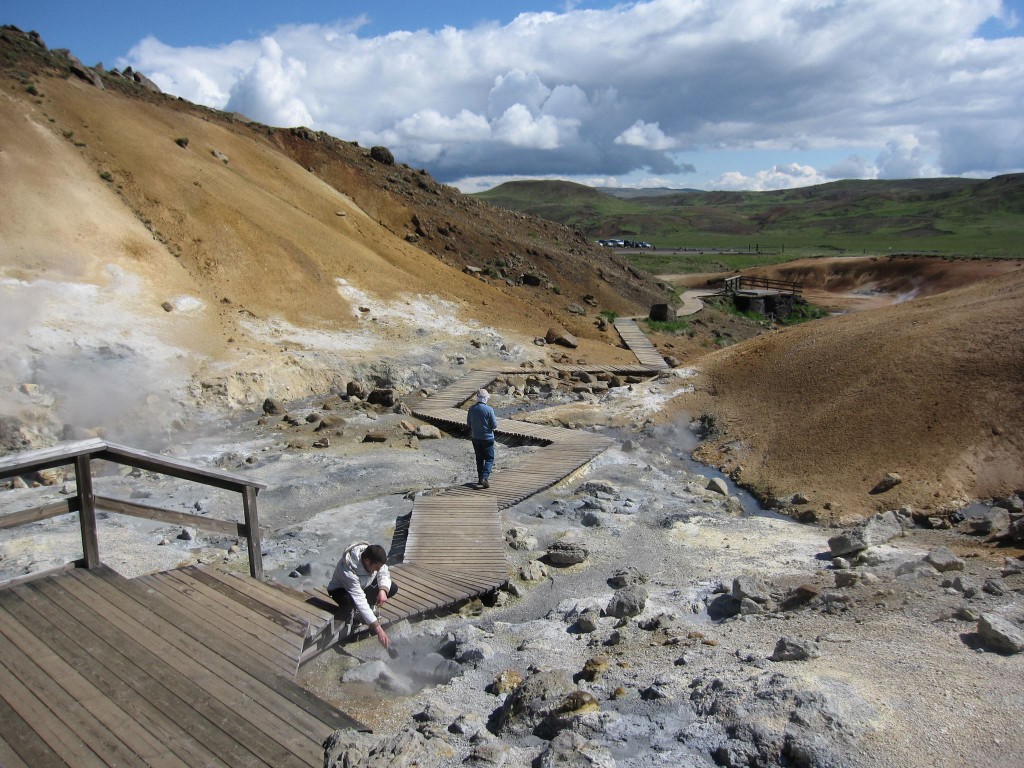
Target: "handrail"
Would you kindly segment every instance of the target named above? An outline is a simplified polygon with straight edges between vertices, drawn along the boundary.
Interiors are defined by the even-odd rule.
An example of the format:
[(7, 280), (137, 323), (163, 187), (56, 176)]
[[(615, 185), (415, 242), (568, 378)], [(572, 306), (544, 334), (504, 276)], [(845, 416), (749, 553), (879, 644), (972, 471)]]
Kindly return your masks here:
[[(23, 452), (0, 458), (0, 480), (69, 464), (75, 467), (76, 494), (65, 500), (0, 516), (0, 529), (10, 528), (73, 512), (79, 513), (83, 550), (82, 566), (95, 569), (100, 563), (95, 513), (97, 508), (131, 516), (189, 525), (197, 528), (246, 537), (251, 576), (257, 579), (263, 578), (262, 549), (256, 502), (258, 492), (265, 484), (222, 470), (202, 467), (186, 462), (99, 439), (89, 439)], [(95, 460), (102, 460), (134, 467), (236, 492), (242, 496), (244, 522), (240, 523), (209, 518), (97, 496), (93, 492), (91, 463)]]
[(771, 290), (778, 290), (794, 294), (799, 293), (803, 285), (797, 281), (787, 281), (757, 276), (743, 275), (724, 277), (725, 289), (727, 293), (735, 293), (741, 291), (745, 286), (753, 288), (758, 287)]

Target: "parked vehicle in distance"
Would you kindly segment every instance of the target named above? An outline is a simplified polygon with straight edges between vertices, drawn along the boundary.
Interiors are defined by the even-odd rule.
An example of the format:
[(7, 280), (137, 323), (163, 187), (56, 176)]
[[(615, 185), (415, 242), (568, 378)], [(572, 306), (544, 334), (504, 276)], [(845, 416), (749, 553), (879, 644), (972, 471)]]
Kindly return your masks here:
[(596, 241), (598, 245), (605, 247), (632, 248), (641, 248), (645, 249), (649, 248), (654, 249), (653, 245), (645, 241), (639, 241), (619, 239), (600, 239)]

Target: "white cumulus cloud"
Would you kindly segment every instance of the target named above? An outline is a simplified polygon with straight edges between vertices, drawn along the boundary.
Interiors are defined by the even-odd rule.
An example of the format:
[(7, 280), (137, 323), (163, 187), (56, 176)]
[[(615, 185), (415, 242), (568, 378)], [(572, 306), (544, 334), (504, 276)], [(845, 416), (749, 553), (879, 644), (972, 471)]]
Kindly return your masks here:
[[(362, 144), (387, 143), (400, 161), (421, 158), (440, 181), (527, 176), (671, 178), (679, 185), (713, 153), (768, 148), (788, 155), (772, 169), (737, 171), (759, 184), (782, 184), (791, 179), (828, 178), (828, 172), (790, 174), (785, 167), (799, 153), (836, 149), (836, 158), (852, 155), (872, 160), (858, 171), (864, 175), (994, 173), (1024, 170), (1020, 148), (1020, 106), (1024, 101), (1024, 41), (1011, 10), (999, 0), (945, 0), (935, 8), (916, 7), (903, 0), (728, 0), (639, 0), (600, 10), (570, 5), (563, 12), (523, 13), (510, 22), (360, 37), (360, 19), (331, 25), (286, 25), (255, 39), (211, 48), (174, 48), (148, 37), (122, 61), (151, 76), (164, 90), (216, 108), (241, 110), (254, 119), (277, 125), (301, 123)], [(988, 40), (979, 31), (998, 24), (1001, 35)], [(741, 181), (726, 174), (722, 184)], [(837, 159), (829, 172), (844, 167)]]
[(666, 150), (676, 148), (679, 144), (669, 137), (662, 131), (657, 123), (648, 124), (641, 120), (637, 120), (633, 125), (614, 139), (615, 144), (639, 147), (655, 150)]

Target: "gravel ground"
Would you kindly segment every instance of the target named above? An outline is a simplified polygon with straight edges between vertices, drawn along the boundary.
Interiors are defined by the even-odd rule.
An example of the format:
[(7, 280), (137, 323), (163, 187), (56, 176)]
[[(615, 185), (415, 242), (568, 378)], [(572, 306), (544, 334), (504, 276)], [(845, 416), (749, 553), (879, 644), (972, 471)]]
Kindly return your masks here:
[[(608, 430), (619, 439), (612, 448), (560, 484), (502, 513), (506, 529), (517, 527), (537, 540), (531, 549), (508, 549), (512, 587), (491, 606), (469, 603), (459, 611), (393, 628), (401, 655), (390, 661), (374, 641), (357, 642), (321, 655), (300, 673), (303, 684), (371, 726), (379, 738), (425, 730), (433, 756), (422, 764), (453, 765), (501, 752), (504, 765), (522, 765), (540, 757), (553, 742), (517, 729), (501, 729), (493, 718), (509, 694), (491, 692), (502, 673), (520, 676), (562, 670), (596, 703), (595, 711), (568, 718), (564, 731), (580, 735), (603, 763), (626, 766), (787, 764), (859, 766), (1001, 764), (1024, 748), (1024, 737), (1014, 723), (1020, 704), (1020, 658), (979, 650), (975, 617), (984, 612), (1019, 618), (1024, 576), (1002, 577), (1003, 595), (979, 591), (972, 597), (944, 584), (951, 574), (896, 571), (943, 545), (962, 556), (963, 576), (980, 583), (999, 576), (1005, 552), (955, 531), (912, 530), (874, 549), (857, 585), (838, 589), (827, 541), (837, 530), (803, 525), (773, 515), (744, 513), (744, 500), (712, 492), (685, 453), (692, 440), (678, 424), (654, 428), (633, 412), (628, 420), (642, 428)], [(446, 437), (410, 444), (398, 414), (366, 412), (348, 405), (345, 433), (323, 451), (288, 449), (291, 431), (257, 423), (255, 413), (181, 443), (178, 453), (258, 477), (271, 487), (259, 497), (263, 524), (277, 531), (264, 542), (266, 572), (294, 586), (324, 583), (340, 550), (356, 536), (389, 542), (396, 517), (408, 513), (413, 492), (468, 480), (471, 454), (465, 441)], [(181, 529), (111, 515), (100, 523), (103, 560), (127, 575), (198, 561), (244, 571), (245, 553), (227, 553), (232, 540), (197, 533), (188, 541), (176, 538)], [(142, 497), (142, 502), (229, 518), (237, 501), (222, 493), (142, 473), (98, 476), (98, 493)], [(0, 541), (0, 562), (7, 573), (54, 564), (77, 546), (77, 523), (65, 516), (31, 526)], [(798, 585), (812, 585), (818, 596), (799, 608), (744, 615), (731, 597), (737, 577), (756, 577), (776, 605)], [(517, 575), (560, 539), (580, 542), (590, 553), (582, 564), (548, 570), (538, 581)], [(642, 575), (642, 611), (623, 620), (600, 614), (619, 592), (612, 578), (625, 568)], [(64, 487), (52, 486), (2, 493), (7, 510), (61, 497)], [(814, 645), (816, 655), (800, 661), (771, 661), (776, 644), (783, 637)], [(681, 383), (667, 376), (638, 389), (655, 400)], [(609, 423), (627, 407), (624, 397), (597, 404)], [(597, 609), (594, 631), (581, 631), (577, 621), (586, 608)], [(538, 448), (499, 449), (499, 466)], [(365, 431), (385, 432), (387, 443), (361, 443)], [(590, 680), (580, 677), (589, 661), (604, 670)], [(288, 575), (307, 562), (312, 572), (303, 579)], [(435, 722), (415, 724), (426, 710)], [(526, 418), (544, 416), (528, 408)]]

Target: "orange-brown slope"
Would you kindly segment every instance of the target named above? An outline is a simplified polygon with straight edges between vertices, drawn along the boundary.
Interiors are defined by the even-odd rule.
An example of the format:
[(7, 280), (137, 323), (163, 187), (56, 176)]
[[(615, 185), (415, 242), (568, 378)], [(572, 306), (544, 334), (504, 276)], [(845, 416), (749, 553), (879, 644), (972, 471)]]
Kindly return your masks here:
[[(833, 501), (831, 518), (863, 515), (871, 511), (909, 505), (919, 510), (943, 509), (969, 498), (1002, 494), (1024, 486), (1024, 313), (1024, 269), (953, 291), (887, 308), (821, 320), (760, 337), (711, 355), (700, 363), (701, 379), (697, 395), (676, 405), (692, 413), (704, 410), (717, 414), (725, 434), (700, 452), (704, 458), (737, 473), (741, 481), (769, 496), (803, 492), (817, 509)], [(889, 470), (901, 474), (903, 483), (885, 494), (870, 495), (871, 488)]]
[[(96, 167), (110, 178), (110, 185), (135, 215), (146, 223), (199, 285), (205, 286), (214, 300), (224, 297), (259, 314), (277, 314), (294, 321), (328, 320), (342, 323), (352, 312), (336, 289), (336, 278), (343, 278), (367, 290), (389, 295), (396, 291), (436, 291), (451, 299), (460, 289), (468, 292), (471, 281), (395, 238), (348, 200), (267, 143), (192, 114), (133, 99), (111, 90), (101, 91), (74, 80), (46, 80), (44, 109)], [(177, 139), (188, 140), (187, 147), (178, 146)]]
[[(292, 322), (344, 326), (352, 321), (353, 307), (336, 291), (338, 278), (371, 295), (392, 299), (398, 293), (428, 293), (456, 303), (469, 318), (523, 333), (543, 334), (550, 325), (561, 325), (601, 346), (605, 340), (589, 318), (567, 312), (568, 305), (594, 295), (597, 307), (627, 314), (665, 299), (655, 280), (591, 246), (572, 230), (489, 207), (406, 166), (377, 163), (365, 149), (306, 129), (273, 129), (151, 91), (111, 73), (103, 73), (104, 90), (70, 75), (67, 56), (14, 29), (0, 33), (0, 61), (9, 95), (24, 115), (10, 130), (48, 131), (63, 142), (60, 153), (78, 158), (109, 182), (106, 189), (123, 201), (125, 212), (145, 224), (176, 264), (150, 271), (188, 277), (194, 293), (214, 307), (227, 298), (220, 312), (227, 334), (239, 308), (263, 317), (280, 316)], [(462, 273), (465, 264), (482, 266), (490, 274), (482, 279)], [(153, 256), (149, 247), (134, 250), (138, 269)], [(540, 286), (525, 285), (519, 280), (525, 271), (542, 277)]]

